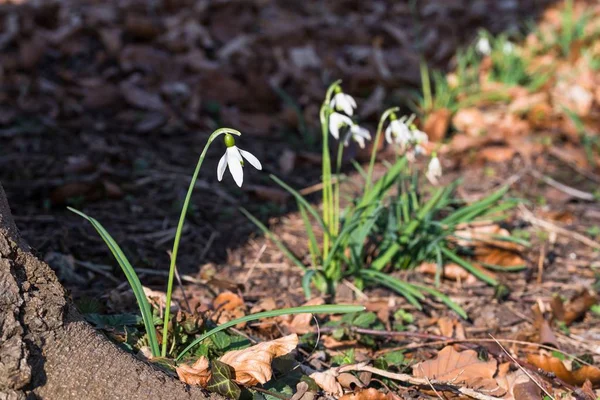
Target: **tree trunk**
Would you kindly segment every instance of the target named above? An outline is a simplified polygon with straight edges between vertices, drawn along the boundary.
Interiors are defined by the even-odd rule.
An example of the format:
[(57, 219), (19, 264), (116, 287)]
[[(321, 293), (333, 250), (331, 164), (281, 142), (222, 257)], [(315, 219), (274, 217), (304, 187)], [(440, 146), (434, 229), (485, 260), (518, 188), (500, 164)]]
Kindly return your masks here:
[(89, 400), (132, 399), (205, 399), (209, 397), (198, 388), (191, 388), (120, 349), (86, 323), (67, 297), (53, 270), (46, 264), (35, 257), (21, 238), (12, 218), (4, 190), (0, 184), (0, 400), (27, 399), (84, 399)]

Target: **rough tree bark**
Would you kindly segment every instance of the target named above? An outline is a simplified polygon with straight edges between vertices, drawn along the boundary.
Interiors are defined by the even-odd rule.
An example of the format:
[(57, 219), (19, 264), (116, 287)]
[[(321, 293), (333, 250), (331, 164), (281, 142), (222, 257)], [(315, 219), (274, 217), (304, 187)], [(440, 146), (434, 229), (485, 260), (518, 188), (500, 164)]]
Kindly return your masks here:
[(84, 399), (89, 400), (132, 399), (205, 399), (209, 397), (197, 388), (191, 388), (159, 371), (120, 349), (95, 330), (84, 320), (71, 303), (53, 271), (49, 266), (35, 257), (21, 238), (14, 223), (4, 191), (0, 184), (0, 400), (41, 399)]

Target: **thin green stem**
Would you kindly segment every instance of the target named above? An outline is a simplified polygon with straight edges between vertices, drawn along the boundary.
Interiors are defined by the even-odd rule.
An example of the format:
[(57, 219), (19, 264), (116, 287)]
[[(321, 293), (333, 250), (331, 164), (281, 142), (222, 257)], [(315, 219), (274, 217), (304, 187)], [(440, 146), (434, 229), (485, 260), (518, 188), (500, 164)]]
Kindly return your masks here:
[(331, 112), (330, 103), (334, 92), (339, 86), (342, 80), (337, 80), (330, 85), (326, 93), (325, 99), (320, 110), (320, 118), (322, 133), (322, 176), (323, 186), (322, 190), (323, 212), (323, 222), (326, 227), (323, 239), (323, 257), (326, 258), (329, 252), (329, 248), (331, 239), (328, 233), (332, 228), (333, 218), (332, 209), (333, 203), (331, 183), (331, 165), (328, 140), (329, 130), (329, 119)]
[(179, 246), (182, 232), (191, 197), (200, 169), (210, 145), (217, 137), (224, 133), (228, 133), (241, 136), (239, 131), (229, 128), (220, 128), (213, 132), (210, 136), (200, 156), (186, 195), (179, 219), (172, 250), (167, 289), (163, 330), (163, 334), (161, 356), (166, 357), (168, 334), (168, 325), (170, 317), (170, 308), (172, 295), (173, 283)]
[(372, 178), (373, 171), (376, 158), (376, 154), (383, 129), (383, 126), (389, 115), (395, 112), (399, 111), (399, 107), (393, 107), (386, 110), (382, 115), (379, 121), (377, 130), (372, 150), (371, 155), (367, 176), (364, 193), (366, 194), (369, 190)]
[(336, 177), (334, 197), (334, 218), (333, 223), (332, 233), (335, 237), (339, 234), (340, 222), (340, 186), (341, 178), (340, 176), (342, 160), (344, 146), (342, 142), (338, 143), (338, 148), (336, 164)]

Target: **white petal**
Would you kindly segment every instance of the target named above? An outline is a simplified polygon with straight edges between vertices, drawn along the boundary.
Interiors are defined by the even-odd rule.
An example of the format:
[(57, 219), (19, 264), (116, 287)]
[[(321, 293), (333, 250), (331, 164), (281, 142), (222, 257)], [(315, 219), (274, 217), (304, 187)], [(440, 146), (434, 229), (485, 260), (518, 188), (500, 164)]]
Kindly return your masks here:
[(227, 166), (227, 151), (221, 158), (218, 164), (217, 173), (218, 181), (221, 181), (222, 179)]
[(391, 144), (393, 143), (392, 131), (392, 127), (391, 124), (386, 128), (385, 133), (385, 138), (388, 143)]
[(247, 151), (246, 151), (239, 149), (240, 154), (255, 168), (258, 170), (262, 170), (262, 166), (259, 160), (252, 154)]
[(353, 114), (352, 100), (351, 96), (342, 93), (340, 99), (343, 100), (339, 103), (343, 110), (347, 115), (352, 116)]
[(242, 158), (237, 147), (234, 146), (227, 149), (227, 162), (230, 171), (237, 185), (241, 188), (243, 181), (243, 170), (241, 162), (242, 162)]
[(338, 95), (334, 96), (330, 103), (330, 107), (335, 110), (336, 108), (337, 100), (337, 96)]
[(357, 105), (355, 100), (352, 96), (348, 95), (347, 94), (348, 100), (348, 101), (354, 109), (355, 107), (356, 109)]
[(339, 139), (339, 127), (335, 119), (330, 117), (329, 124), (329, 129), (331, 134), (335, 139)]
[(354, 123), (349, 117), (339, 113), (335, 112), (330, 115), (329, 124), (329, 129), (332, 135), (335, 139), (339, 139), (339, 131), (340, 127), (345, 126), (352, 126)]

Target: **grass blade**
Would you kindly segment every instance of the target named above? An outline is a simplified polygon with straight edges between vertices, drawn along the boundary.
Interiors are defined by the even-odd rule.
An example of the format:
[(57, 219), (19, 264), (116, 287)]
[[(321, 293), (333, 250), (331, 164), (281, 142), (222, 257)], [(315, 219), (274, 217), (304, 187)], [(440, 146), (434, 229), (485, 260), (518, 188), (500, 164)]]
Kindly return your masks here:
[(481, 271), (449, 249), (445, 247), (441, 248), (443, 255), (449, 259), (462, 267), (475, 276), (479, 279), (493, 286), (497, 286), (498, 282), (493, 278)]
[(463, 318), (467, 320), (468, 316), (465, 310), (453, 301), (446, 295), (434, 289), (424, 285), (418, 284), (411, 284), (412, 286), (417, 288), (430, 294), (445, 304)]
[(74, 208), (66, 207), (71, 211), (88, 220), (96, 230), (107, 245), (123, 271), (129, 283), (136, 298), (149, 339), (150, 348), (153, 356), (157, 357), (161, 355), (156, 334), (153, 322), (153, 317), (150, 305), (143, 290), (143, 288), (135, 271), (121, 249), (111, 236), (97, 220)]
[(277, 317), (277, 316), (297, 314), (338, 314), (360, 312), (365, 310), (364, 306), (346, 305), (319, 305), (317, 306), (305, 306), (268, 311), (249, 315), (236, 319), (232, 320), (217, 327), (203, 334), (197, 338), (189, 345), (177, 356), (176, 361), (178, 361), (189, 351), (195, 346), (207, 338), (218, 332), (222, 331), (241, 323), (252, 321), (264, 318)]

